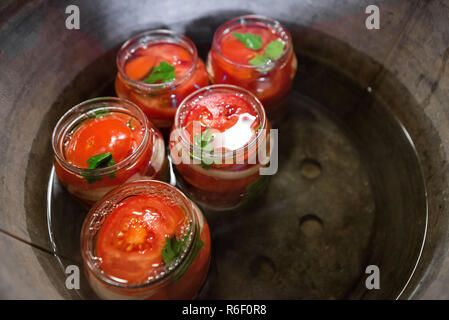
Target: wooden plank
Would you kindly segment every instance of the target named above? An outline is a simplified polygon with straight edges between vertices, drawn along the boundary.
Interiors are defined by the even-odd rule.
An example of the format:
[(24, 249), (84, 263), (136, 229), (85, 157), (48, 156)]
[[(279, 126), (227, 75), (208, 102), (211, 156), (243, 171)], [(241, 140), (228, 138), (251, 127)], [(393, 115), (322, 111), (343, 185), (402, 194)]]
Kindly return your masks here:
[(0, 255), (2, 259), (0, 271), (0, 299), (63, 299), (76, 298), (77, 294), (64, 288), (64, 275), (54, 255), (31, 246), (3, 233), (0, 232)]

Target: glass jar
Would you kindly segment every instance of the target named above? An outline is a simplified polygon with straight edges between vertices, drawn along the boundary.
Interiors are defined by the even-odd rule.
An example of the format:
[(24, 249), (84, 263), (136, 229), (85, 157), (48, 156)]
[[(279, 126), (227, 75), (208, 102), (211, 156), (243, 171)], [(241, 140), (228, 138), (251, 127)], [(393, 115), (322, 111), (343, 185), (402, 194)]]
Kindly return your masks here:
[[(210, 231), (206, 220), (198, 207), (175, 187), (163, 182), (151, 180), (139, 180), (122, 185), (109, 193), (92, 207), (83, 224), (81, 235), (81, 248), (86, 274), (91, 286), (98, 296), (104, 299), (194, 299), (206, 278), (210, 262)], [(162, 251), (167, 253), (168, 243), (173, 244), (174, 236), (178, 241), (177, 254), (168, 264)], [(183, 222), (177, 225), (176, 230), (169, 228), (174, 220)], [(133, 212), (134, 216), (127, 217), (127, 211)], [(183, 214), (175, 219), (174, 212)], [(161, 244), (165, 243), (164, 249), (159, 252)], [(170, 239), (167, 233), (175, 234)], [(144, 202), (139, 202), (143, 196)]]
[[(159, 128), (168, 128), (172, 125), (177, 106), (188, 94), (209, 83), (208, 75), (203, 62), (198, 57), (196, 48), (193, 42), (186, 37), (169, 30), (151, 30), (135, 36), (123, 44), (117, 55), (116, 62), (118, 71), (115, 83), (115, 89), (118, 96), (130, 100), (140, 107), (151, 121)], [(174, 68), (174, 73), (169, 74), (172, 67)], [(158, 70), (160, 78), (155, 74)], [(150, 77), (153, 72), (156, 77)], [(164, 63), (164, 68), (159, 68)]]
[(110, 97), (102, 97), (85, 101), (77, 105), (65, 113), (54, 128), (52, 139), (52, 145), (55, 157), (54, 167), (57, 177), (70, 194), (86, 205), (90, 206), (112, 189), (128, 181), (145, 177), (156, 179), (165, 179), (168, 174), (168, 163), (165, 153), (165, 147), (162, 135), (148, 120), (141, 110), (131, 102), (122, 99)]
[[(250, 91), (260, 99), (266, 109), (267, 113), (270, 118), (282, 112), (276, 108), (282, 108), (282, 99), (289, 92), (297, 67), (297, 60), (294, 52), (290, 32), (277, 21), (266, 17), (253, 15), (248, 15), (235, 18), (220, 26), (214, 34), (212, 46), (207, 58), (207, 68), (213, 84), (233, 84), (244, 88)], [(259, 43), (251, 42), (245, 44), (237, 38), (234, 34), (248, 34), (260, 36)], [(266, 50), (272, 41), (282, 43), (283, 49), (276, 51)], [(255, 41), (258, 39), (250, 38)]]
[[(269, 175), (263, 175), (261, 169), (269, 166), (272, 147), (270, 140), (270, 125), (261, 102), (250, 92), (240, 87), (229, 85), (212, 85), (195, 91), (183, 101), (177, 111), (174, 125), (171, 132), (169, 144), (171, 158), (175, 166), (175, 172), (178, 185), (185, 192), (196, 202), (205, 208), (216, 211), (231, 210), (251, 201), (259, 196), (268, 184)], [(190, 116), (198, 120), (193, 123), (194, 130), (192, 134)], [(195, 116), (198, 111), (202, 113)]]

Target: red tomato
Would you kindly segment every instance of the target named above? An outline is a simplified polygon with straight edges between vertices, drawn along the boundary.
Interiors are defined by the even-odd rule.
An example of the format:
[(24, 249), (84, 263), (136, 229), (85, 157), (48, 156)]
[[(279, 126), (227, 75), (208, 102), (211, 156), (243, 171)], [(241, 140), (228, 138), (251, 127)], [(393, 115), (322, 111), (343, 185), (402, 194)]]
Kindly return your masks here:
[(125, 68), (125, 72), (128, 77), (133, 80), (141, 80), (149, 73), (155, 62), (155, 58), (152, 56), (140, 56), (131, 60), (126, 64)]
[(238, 121), (241, 115), (246, 114), (257, 117), (255, 121), (251, 123), (251, 128), (254, 129), (259, 125), (259, 119), (252, 105), (245, 99), (237, 95), (228, 93), (224, 94), (217, 94), (219, 93), (203, 97), (199, 101), (193, 102), (191, 107), (186, 116), (183, 122), (183, 126), (193, 139), (194, 122), (199, 122), (203, 130), (207, 128), (213, 129), (224, 132), (233, 127)]
[(192, 65), (192, 57), (188, 50), (179, 45), (165, 42), (160, 42), (151, 45), (146, 48), (139, 48), (132, 54), (134, 55), (125, 66), (125, 73), (130, 79), (143, 81), (149, 74), (152, 68), (158, 65), (163, 61), (168, 63), (175, 68), (175, 77), (178, 78), (188, 71)]
[(88, 164), (87, 160), (93, 156), (104, 153), (110, 152), (116, 164), (117, 163), (129, 156), (139, 145), (143, 137), (143, 133), (142, 126), (138, 120), (127, 115), (114, 112), (104, 115), (99, 118), (88, 119), (81, 124), (72, 135), (65, 148), (65, 156), (67, 161), (76, 166), (82, 168), (87, 168)]
[(96, 254), (101, 260), (101, 268), (108, 275), (125, 280), (129, 283), (143, 283), (156, 270), (162, 262), (161, 252), (165, 245), (166, 237), (173, 237), (187, 221), (186, 216), (182, 209), (157, 196), (141, 195), (125, 199), (116, 209), (109, 214), (99, 232), (96, 244)]

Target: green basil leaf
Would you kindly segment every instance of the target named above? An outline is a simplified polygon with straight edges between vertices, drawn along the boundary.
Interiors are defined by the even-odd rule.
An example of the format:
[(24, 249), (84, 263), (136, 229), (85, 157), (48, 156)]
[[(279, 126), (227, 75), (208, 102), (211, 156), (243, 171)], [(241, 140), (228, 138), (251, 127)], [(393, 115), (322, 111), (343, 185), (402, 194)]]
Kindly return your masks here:
[(275, 59), (279, 58), (282, 54), (284, 50), (285, 43), (281, 40), (279, 39), (276, 40), (271, 42), (266, 46), (265, 51), (265, 56), (270, 59)]
[[(191, 253), (186, 259), (184, 263), (175, 275), (174, 280), (175, 282), (181, 279), (184, 274), (185, 274), (196, 257), (201, 248), (203, 247), (204, 243), (200, 238), (200, 232), (198, 232), (193, 240), (194, 246)], [(185, 244), (185, 240), (186, 241), (191, 229), (191, 225), (190, 225), (188, 234), (187, 235), (184, 239), (184, 240), (183, 246), (180, 247), (180, 251), (182, 249)]]
[(202, 136), (202, 146), (203, 148), (208, 145), (210, 145), (214, 138), (214, 136), (211, 132), (210, 134), (210, 129), (208, 126), (203, 133)]
[(166, 237), (166, 242), (164, 247), (161, 252), (164, 263), (168, 265), (175, 261), (182, 253), (182, 251), (187, 241), (191, 231), (191, 228), (192, 224), (190, 224), (187, 233), (182, 240), (178, 240), (175, 235), (172, 238)]
[(195, 244), (195, 245), (192, 251), (191, 255), (189, 255), (188, 259), (183, 266), (178, 272), (174, 280), (177, 281), (181, 279), (184, 274), (185, 274), (196, 257), (201, 248), (204, 246), (204, 242), (200, 239), (199, 238), (199, 233), (196, 239)]
[[(112, 158), (112, 154), (110, 160), (106, 163), (106, 167), (112, 166), (116, 164), (114, 159)], [(111, 178), (115, 178), (116, 174), (115, 176), (115, 172), (110, 172), (112, 173), (108, 174), (108, 177)]]
[[(282, 40), (278, 39), (276, 40), (271, 42), (266, 46), (264, 54), (258, 55), (249, 60), (249, 63), (254, 66), (258, 66), (266, 64), (272, 60), (274, 60), (278, 58), (282, 55), (284, 48), (285, 44)], [(262, 69), (259, 71), (266, 71), (270, 69), (269, 66), (268, 68)]]
[(150, 73), (148, 77), (143, 81), (148, 84), (152, 84), (160, 81), (163, 83), (169, 82), (174, 80), (175, 78), (175, 70), (174, 66), (173, 66), (168, 63), (164, 61), (161, 61), (158, 65), (152, 68)]
[(94, 118), (100, 118), (110, 113), (111, 112), (107, 109), (102, 109), (94, 111), (90, 114), (88, 115)]
[(214, 161), (212, 157), (210, 156), (213, 152), (212, 142), (215, 137), (210, 131), (209, 126), (200, 134), (196, 134), (193, 138), (194, 142), (194, 146), (198, 147), (201, 151), (200, 155), (191, 153), (192, 158), (201, 159), (201, 166), (205, 169), (209, 169), (211, 165), (212, 165)]
[(132, 130), (133, 128), (134, 130), (134, 128), (131, 123), (132, 119), (131, 117), (127, 122), (127, 127)]
[(264, 55), (259, 55), (257, 56), (256, 56), (250, 60), (249, 61), (250, 64), (254, 66), (264, 65), (270, 61), (271, 60)]
[[(91, 170), (99, 168), (103, 168), (115, 165), (115, 161), (112, 156), (112, 155), (109, 151), (108, 153), (104, 153), (93, 156), (88, 159), (87, 162), (89, 164), (87, 170)], [(88, 172), (83, 172), (82, 175), (87, 181), (90, 184), (95, 182), (98, 181), (102, 180), (101, 176), (94, 175)], [(115, 177), (115, 173), (113, 172), (108, 175), (111, 179)]]
[(94, 169), (98, 168), (105, 167), (105, 164), (108, 164), (112, 158), (112, 155), (109, 151), (108, 153), (104, 153), (93, 156), (88, 159), (87, 162), (89, 164), (88, 169)]
[(166, 237), (166, 242), (164, 247), (161, 253), (163, 258), (164, 263), (167, 264), (167, 265), (172, 263), (176, 258), (179, 253), (174, 249), (174, 243), (177, 241), (175, 237), (171, 238)]
[(233, 33), (233, 36), (236, 38), (248, 48), (254, 50), (258, 50), (262, 48), (263, 44), (262, 38), (261, 35), (257, 34), (247, 33)]

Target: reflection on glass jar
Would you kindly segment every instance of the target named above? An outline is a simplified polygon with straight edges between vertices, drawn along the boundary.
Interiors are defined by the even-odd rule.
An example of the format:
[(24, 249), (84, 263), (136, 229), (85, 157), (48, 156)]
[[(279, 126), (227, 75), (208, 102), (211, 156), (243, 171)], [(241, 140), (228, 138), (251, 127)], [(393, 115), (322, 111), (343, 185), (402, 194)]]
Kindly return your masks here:
[(153, 179), (164, 179), (168, 169), (163, 138), (159, 130), (152, 125), (138, 107), (126, 100), (105, 97), (88, 100), (70, 109), (59, 121), (53, 131), (52, 144), (55, 157), (55, 171), (58, 178), (68, 191), (76, 198), (87, 205), (91, 205), (112, 189), (128, 181), (145, 177)]
[(159, 181), (149, 180), (132, 181), (110, 192), (91, 209), (83, 225), (81, 236), (82, 255), (89, 283), (99, 297), (106, 299), (191, 299), (195, 298), (207, 275), (210, 262), (210, 233), (208, 225), (199, 208), (175, 187)]
[(118, 53), (116, 60), (118, 71), (115, 83), (116, 92), (119, 97), (128, 99), (138, 105), (153, 123), (160, 128), (168, 128), (172, 125), (177, 106), (187, 95), (209, 83), (208, 75), (203, 62), (198, 57), (196, 48), (192, 41), (186, 37), (169, 30), (154, 30), (145, 32), (134, 37), (123, 44)]

